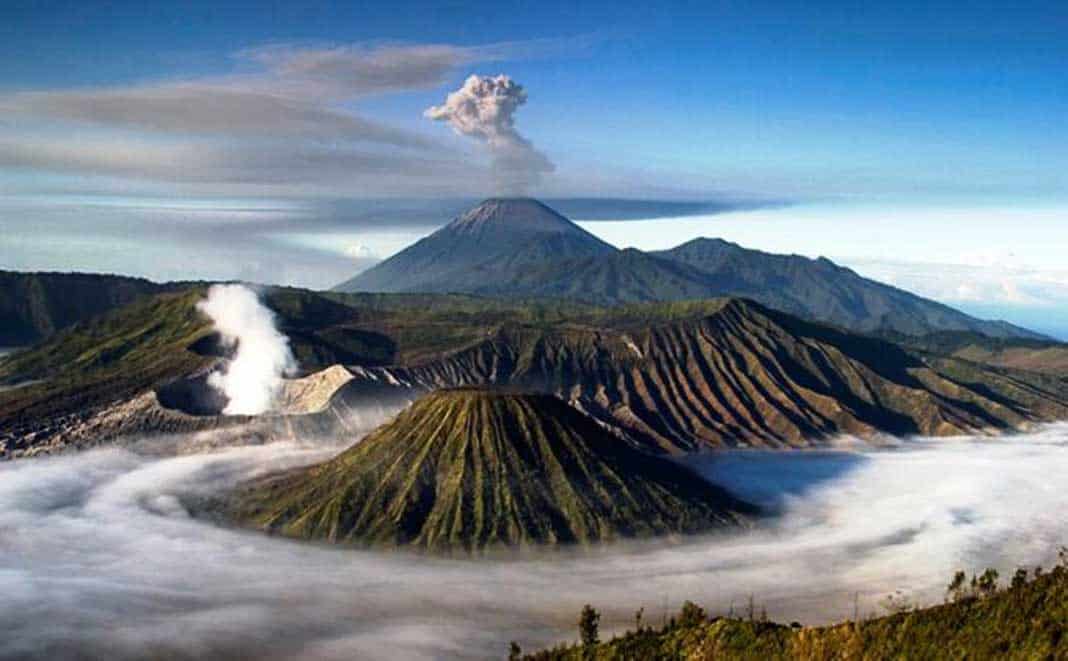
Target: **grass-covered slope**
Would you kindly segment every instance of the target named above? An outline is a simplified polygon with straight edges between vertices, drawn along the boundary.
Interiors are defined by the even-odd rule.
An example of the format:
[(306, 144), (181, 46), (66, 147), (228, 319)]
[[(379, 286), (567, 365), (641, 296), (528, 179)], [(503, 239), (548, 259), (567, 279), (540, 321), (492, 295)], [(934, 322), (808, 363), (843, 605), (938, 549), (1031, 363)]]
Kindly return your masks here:
[(0, 347), (32, 344), (75, 324), (130, 303), (143, 296), (166, 291), (170, 286), (157, 284), (144, 279), (110, 275), (74, 273), (25, 273), (0, 270)]
[(210, 364), (213, 359), (187, 349), (212, 332), (210, 322), (196, 310), (196, 303), (204, 297), (204, 288), (196, 287), (188, 290), (145, 297), (105, 315), (72, 326), (30, 349), (15, 354), (0, 362), (0, 382), (38, 381), (16, 388), (0, 391), (0, 430), (5, 431), (55, 415), (65, 414), (131, 396), (171, 379), (188, 374)]
[(1068, 377), (1068, 344), (1052, 340), (1041, 340), (1022, 338), (994, 338), (977, 333), (945, 331), (918, 337), (890, 333), (883, 335), (891, 340), (922, 351), (938, 355), (952, 356), (973, 362), (1007, 368), (1038, 372), (1062, 378)]
[(1014, 581), (1012, 587), (983, 596), (963, 598), (950, 603), (869, 620), (822, 627), (787, 626), (750, 619), (707, 618), (700, 609), (690, 604), (669, 624), (660, 628), (642, 628), (597, 644), (563, 646), (522, 657), (529, 661), (608, 660), (696, 660), (713, 659), (759, 661), (772, 660), (827, 661), (905, 659), (919, 661), (949, 659), (973, 660), (1008, 659), (1023, 661), (1055, 661), (1068, 659), (1068, 569), (1063, 565), (1030, 581)]
[(362, 441), (327, 463), (259, 480), (238, 489), (221, 506), (229, 519), (288, 536), (373, 546), (404, 546), (433, 551), (464, 551), (547, 544), (586, 544), (620, 538), (690, 533), (739, 524), (752, 509), (674, 463), (640, 454), (555, 396), (452, 388), (427, 395)]
[[(208, 285), (188, 284), (171, 292), (142, 297), (129, 304), (82, 321), (19, 353), (0, 357), (0, 457), (48, 451), (111, 437), (119, 428), (145, 434), (176, 430), (190, 420), (176, 421), (167, 416), (121, 421), (105, 412), (155, 390), (176, 395), (160, 401), (166, 408), (177, 404), (185, 377), (199, 374), (224, 354), (208, 320), (195, 307), (205, 295)], [(263, 291), (264, 303), (276, 313), (276, 321), (306, 374), (338, 364), (372, 366), (425, 360), (474, 345), (506, 323), (520, 323), (546, 329), (561, 324), (641, 324), (656, 319), (687, 318), (718, 307), (716, 301), (609, 309), (541, 302), (503, 301), (453, 295), (323, 294), (293, 288), (269, 288)], [(90, 421), (107, 415), (106, 429)], [(376, 403), (360, 400), (359, 407)]]
[[(362, 404), (385, 384), (407, 384), (414, 391), (471, 384), (511, 385), (556, 393), (648, 449), (685, 452), (709, 445), (797, 446), (840, 433), (950, 434), (1018, 428), (1026, 423), (1068, 418), (1068, 381), (1058, 377), (940, 356), (925, 347), (917, 350), (807, 322), (744, 300), (714, 299), (602, 307), (528, 300), (499, 300), (460, 295), (318, 293), (288, 288), (269, 288), (263, 294), (306, 374), (340, 363), (358, 367), (352, 388), (361, 388)], [(78, 323), (30, 349), (0, 359), (0, 439), (26, 449), (67, 425), (55, 421), (126, 400), (204, 369), (214, 360), (211, 323), (195, 309), (207, 290), (205, 285), (189, 285), (183, 290), (139, 298), (131, 304)], [(1018, 352), (1047, 343), (1011, 341)], [(390, 392), (391, 401), (414, 394)]]

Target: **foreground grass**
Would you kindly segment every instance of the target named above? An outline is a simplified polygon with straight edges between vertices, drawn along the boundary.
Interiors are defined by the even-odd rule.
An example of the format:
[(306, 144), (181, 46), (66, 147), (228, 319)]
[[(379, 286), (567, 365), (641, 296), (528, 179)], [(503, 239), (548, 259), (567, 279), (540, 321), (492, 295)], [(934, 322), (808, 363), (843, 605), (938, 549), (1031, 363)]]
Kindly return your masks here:
[[(1009, 588), (1000, 590), (993, 586), (957, 589), (954, 601), (934, 607), (900, 612), (880, 618), (821, 627), (786, 626), (755, 619), (707, 618), (702, 610), (690, 603), (667, 625), (658, 629), (645, 627), (602, 642), (596, 642), (596, 617), (590, 635), (591, 612), (584, 611), (585, 630), (579, 631), (588, 644), (566, 645), (521, 657), (532, 661), (655, 659), (791, 659), (834, 660), (843, 659), (989, 659), (1068, 660), (1068, 564), (1063, 550), (1061, 565), (1050, 572), (1027, 579), (1019, 572)], [(511, 658), (520, 658), (515, 647)]]

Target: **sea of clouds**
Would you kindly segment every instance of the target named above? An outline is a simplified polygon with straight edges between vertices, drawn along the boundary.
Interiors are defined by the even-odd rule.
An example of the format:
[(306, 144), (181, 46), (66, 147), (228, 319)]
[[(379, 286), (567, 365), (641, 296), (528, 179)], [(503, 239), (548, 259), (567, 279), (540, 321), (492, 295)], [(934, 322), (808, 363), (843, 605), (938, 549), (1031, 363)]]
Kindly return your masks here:
[(750, 596), (775, 619), (817, 623), (879, 611), (879, 601), (895, 590), (920, 603), (939, 601), (952, 570), (997, 567), (1004, 575), (1018, 565), (1052, 564), (1058, 546), (1067, 542), (1068, 425), (1053, 425), (1030, 434), (993, 439), (908, 440), (891, 449), (855, 452), (729, 452), (690, 460), (697, 470), (776, 513), (754, 531), (674, 543), (619, 545), (591, 552), (560, 552), (504, 559), (452, 560), (327, 547), (232, 530), (188, 516), (182, 497), (216, 492), (249, 477), (326, 458), (339, 450), (337, 444), (313, 441), (227, 449), (189, 456), (150, 456), (119, 448), (0, 464), (0, 618), (4, 623), (0, 658), (194, 658), (213, 654), (247, 658), (351, 659), (356, 658), (483, 658), (502, 655), (513, 638), (527, 650), (575, 637), (574, 622), (581, 605), (591, 603), (604, 613), (603, 630), (626, 627), (639, 607), (654, 624), (689, 598), (717, 613), (742, 612)]

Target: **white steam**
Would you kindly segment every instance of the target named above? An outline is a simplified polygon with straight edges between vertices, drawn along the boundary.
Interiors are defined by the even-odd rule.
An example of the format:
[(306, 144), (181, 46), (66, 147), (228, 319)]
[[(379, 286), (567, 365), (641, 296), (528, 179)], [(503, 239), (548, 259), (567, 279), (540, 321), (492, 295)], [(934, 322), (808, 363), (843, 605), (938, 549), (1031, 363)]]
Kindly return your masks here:
[(210, 374), (208, 383), (226, 395), (228, 402), (223, 413), (236, 415), (255, 415), (267, 411), (272, 407), (282, 384), (282, 376), (295, 372), (296, 364), (287, 339), (275, 326), (273, 313), (261, 303), (256, 293), (244, 285), (214, 285), (209, 289), (207, 298), (198, 304), (197, 308), (212, 319), (226, 346), (236, 349), (236, 353), (223, 370)]
[(151, 458), (115, 448), (0, 465), (0, 658), (68, 658), (121, 660), (131, 658), (406, 659), (501, 658), (512, 639), (528, 650), (577, 636), (574, 619), (587, 602), (603, 611), (602, 633), (631, 625), (640, 606), (652, 625), (689, 598), (720, 614), (742, 610), (750, 595), (777, 621), (822, 622), (876, 612), (884, 596), (899, 589), (918, 602), (939, 603), (953, 570), (995, 567), (1006, 577), (1017, 566), (1051, 565), (1058, 546), (1068, 541), (1068, 425), (1055, 425), (1031, 435), (1000, 438), (905, 441), (895, 450), (871, 452), (724, 452), (686, 459), (716, 480), (781, 513), (756, 531), (694, 540), (686, 544), (616, 545), (591, 553), (559, 553), (506, 560), (447, 560), (407, 554), (338, 549), (224, 528), (187, 516), (180, 497), (225, 489), (245, 478), (328, 457), (338, 446), (280, 443), (183, 457)]
[(521, 193), (537, 183), (542, 175), (554, 170), (553, 164), (515, 129), (515, 112), (528, 98), (523, 87), (504, 75), (494, 77), (471, 75), (459, 89), (449, 94), (444, 104), (428, 108), (423, 115), (429, 119), (447, 122), (457, 134), (472, 137), (487, 145), (491, 154), (498, 188), (501, 192)]

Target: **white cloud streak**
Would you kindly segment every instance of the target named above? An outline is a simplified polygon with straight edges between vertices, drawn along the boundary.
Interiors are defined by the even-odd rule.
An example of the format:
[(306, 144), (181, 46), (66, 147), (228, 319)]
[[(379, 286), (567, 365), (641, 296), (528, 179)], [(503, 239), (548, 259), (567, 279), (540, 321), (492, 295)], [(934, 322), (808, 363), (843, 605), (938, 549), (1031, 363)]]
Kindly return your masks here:
[(432, 88), (444, 83), (456, 68), (478, 62), (531, 57), (539, 48), (560, 49), (560, 44), (532, 42), (463, 47), (444, 44), (299, 46), (279, 44), (242, 51), (235, 56), (241, 65), (231, 74), (98, 88), (17, 91), (0, 95), (0, 168), (70, 175), (114, 176), (168, 182), (191, 182), (201, 184), (309, 184), (326, 180), (333, 191), (342, 193), (373, 188), (383, 180), (410, 192), (444, 184), (455, 190), (478, 179), (464, 154), (420, 133), (369, 119), (351, 110), (351, 104), (379, 95)]
[(896, 260), (854, 259), (851, 264), (862, 274), (924, 296), (949, 303), (963, 304), (970, 303), (1031, 307), (1062, 308), (1068, 306), (1068, 269), (1063, 270), (1028, 267), (1008, 259), (975, 260), (968, 263), (944, 263), (912, 262)]

